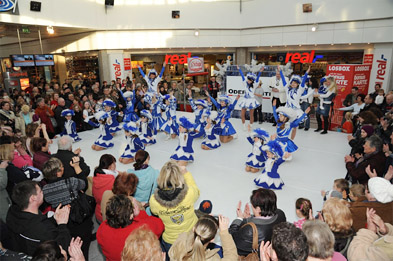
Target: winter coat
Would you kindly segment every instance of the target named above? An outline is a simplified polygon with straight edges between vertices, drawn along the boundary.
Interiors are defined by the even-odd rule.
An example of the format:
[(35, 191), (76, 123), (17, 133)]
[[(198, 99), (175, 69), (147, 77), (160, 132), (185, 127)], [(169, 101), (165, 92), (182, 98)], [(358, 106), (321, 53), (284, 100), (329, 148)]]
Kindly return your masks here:
[(252, 251), (253, 232), (252, 227), (248, 225), (243, 227), (242, 226), (250, 221), (256, 225), (258, 232), (258, 242), (260, 245), (261, 241), (271, 241), (272, 233), (274, 225), (278, 224), (282, 222), (286, 222), (286, 217), (283, 211), (277, 208), (276, 214), (270, 218), (266, 219), (262, 218), (252, 217), (245, 219), (241, 220), (236, 218), (232, 223), (229, 229), (229, 233), (231, 234), (236, 244), (238, 255), (245, 256), (251, 253)]
[[(237, 261), (238, 257), (235, 244), (232, 237), (229, 233), (227, 229), (223, 231), (220, 231), (220, 237), (223, 250), (224, 257), (222, 259), (217, 252), (220, 249), (216, 248), (214, 250), (206, 249), (205, 252), (205, 260), (229, 260)], [(169, 251), (169, 255), (170, 259), (175, 261), (179, 260), (183, 260), (183, 258), (188, 252), (192, 250), (192, 245), (194, 237), (194, 232), (190, 231), (180, 234), (178, 238), (172, 246)], [(192, 260), (190, 259), (184, 259), (187, 260)]]
[(4, 222), (6, 221), (6, 217), (9, 207), (11, 204), (12, 203), (8, 193), (6, 189), (8, 181), (7, 173), (6, 169), (4, 169), (0, 168), (0, 219)]
[(138, 182), (136, 190), (134, 194), (134, 198), (140, 202), (149, 202), (149, 200), (152, 194), (153, 194), (157, 187), (157, 179), (159, 175), (159, 170), (154, 169), (150, 166), (149, 165), (146, 169), (136, 170), (130, 170), (132, 169), (127, 170), (127, 173), (131, 173), (135, 174), (138, 178)]
[(8, 180), (7, 183), (7, 188), (6, 188), (9, 195), (12, 195), (12, 191), (15, 185), (21, 182), (29, 179), (23, 171), (15, 166), (14, 164), (10, 163), (9, 163), (7, 168), (6, 168)]
[(199, 198), (200, 192), (190, 172), (184, 173), (185, 184), (183, 188), (174, 190), (162, 190), (158, 188), (151, 197), (149, 201), (151, 212), (159, 217), (163, 222), (165, 226), (165, 231), (163, 234), (163, 239), (166, 243), (173, 244), (179, 235), (183, 232), (187, 232), (191, 230), (198, 220), (194, 210), (194, 205), (198, 198)]
[(93, 179), (93, 186), (92, 191), (94, 199), (95, 197), (96, 203), (95, 214), (98, 221), (102, 222), (103, 220), (101, 212), (101, 203), (103, 195), (106, 190), (110, 190), (112, 189), (115, 178), (113, 175), (109, 174), (96, 174), (96, 175)]
[(90, 168), (85, 162), (84, 158), (80, 156), (79, 155), (80, 160), (79, 165), (82, 170), (82, 172), (78, 174), (77, 174), (72, 166), (70, 166), (70, 162), (71, 162), (73, 157), (78, 156), (78, 155), (73, 153), (72, 151), (66, 150), (58, 150), (57, 153), (52, 155), (52, 156), (57, 158), (61, 160), (63, 164), (64, 169), (64, 173), (63, 177), (67, 178), (70, 177), (74, 177), (78, 178), (83, 179), (87, 182), (86, 180), (90, 173)]
[(379, 177), (383, 176), (385, 170), (385, 166), (386, 158), (383, 152), (377, 152), (374, 154), (364, 155), (362, 159), (354, 162), (346, 162), (346, 166), (348, 173), (352, 178), (352, 184), (359, 183), (365, 185), (368, 183), (369, 177), (365, 170), (368, 165), (370, 165), (371, 169), (375, 169)]

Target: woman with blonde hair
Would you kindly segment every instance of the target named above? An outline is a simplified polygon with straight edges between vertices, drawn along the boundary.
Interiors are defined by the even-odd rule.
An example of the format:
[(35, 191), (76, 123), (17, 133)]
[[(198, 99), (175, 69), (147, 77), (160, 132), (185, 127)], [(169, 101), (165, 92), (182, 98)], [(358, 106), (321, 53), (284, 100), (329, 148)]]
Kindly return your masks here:
[(335, 238), (334, 250), (341, 253), (346, 257), (349, 245), (353, 238), (354, 234), (352, 227), (353, 222), (352, 215), (348, 206), (348, 203), (343, 200), (336, 198), (329, 198), (325, 203), (322, 210), (320, 218), (328, 225), (330, 229), (333, 233)]
[(151, 212), (159, 217), (163, 221), (165, 228), (162, 239), (162, 245), (166, 252), (168, 252), (171, 246), (176, 240), (181, 233), (190, 231), (197, 221), (198, 220), (194, 210), (194, 205), (199, 197), (200, 192), (190, 172), (184, 167), (179, 167), (175, 161), (168, 161), (162, 168), (159, 176), (157, 180), (157, 188), (149, 200)]
[(20, 124), (19, 123), (19, 128), (21, 131), (23, 136), (26, 136), (26, 126), (31, 123), (33, 122), (33, 117), (34, 113), (30, 111), (30, 109), (29, 105), (25, 104), (21, 107), (21, 110), (19, 114)]
[(218, 253), (218, 249), (212, 249), (214, 250), (207, 249), (208, 244), (213, 241), (216, 235), (218, 228), (220, 229), (220, 237), (223, 249), (223, 256), (222, 260), (238, 260), (237, 249), (232, 237), (228, 231), (229, 219), (220, 215), (217, 221), (213, 216), (205, 215), (200, 218), (192, 230), (181, 234), (171, 248), (169, 252), (169, 257), (173, 260), (221, 260), (221, 259)]
[(323, 128), (323, 132), (320, 134), (327, 134), (329, 126), (329, 118), (331, 106), (336, 95), (337, 91), (337, 86), (335, 80), (336, 79), (332, 76), (325, 77), (321, 79), (321, 85), (318, 90), (318, 93), (314, 94), (314, 97), (318, 97), (320, 99), (320, 103), (316, 111), (316, 116), (318, 124), (318, 128), (314, 132), (319, 132), (322, 128), (322, 121), (321, 117), (323, 117), (324, 124)]

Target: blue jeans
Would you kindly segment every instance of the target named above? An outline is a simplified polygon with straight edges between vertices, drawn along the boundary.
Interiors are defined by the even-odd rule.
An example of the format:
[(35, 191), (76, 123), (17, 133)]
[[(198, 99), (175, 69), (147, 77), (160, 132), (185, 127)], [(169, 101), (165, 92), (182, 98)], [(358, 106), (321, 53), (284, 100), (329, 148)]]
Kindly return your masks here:
[(161, 245), (162, 251), (166, 253), (166, 261), (167, 261), (171, 260), (169, 258), (169, 251), (172, 245), (173, 244), (170, 244), (166, 242), (161, 238)]
[[(302, 128), (303, 126), (307, 129), (311, 128), (310, 127), (310, 118), (308, 114), (306, 120), (304, 120), (300, 125)], [(310, 103), (306, 102), (304, 102), (300, 104), (302, 110), (305, 111), (310, 105)]]

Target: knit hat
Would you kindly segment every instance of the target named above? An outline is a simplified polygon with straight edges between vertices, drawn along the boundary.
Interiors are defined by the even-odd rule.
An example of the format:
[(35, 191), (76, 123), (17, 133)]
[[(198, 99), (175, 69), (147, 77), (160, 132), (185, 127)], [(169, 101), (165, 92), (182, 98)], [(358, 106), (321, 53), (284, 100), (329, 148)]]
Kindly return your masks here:
[(370, 193), (378, 200), (376, 201), (378, 201), (382, 203), (389, 203), (393, 201), (393, 185), (387, 180), (383, 178), (379, 177), (375, 177), (370, 179), (369, 178), (368, 185)]
[(374, 128), (372, 126), (366, 125), (364, 126), (362, 126), (362, 130), (363, 130), (367, 133), (367, 137), (370, 137), (374, 132)]
[(200, 204), (199, 209), (202, 213), (209, 214), (212, 212), (212, 202), (209, 200), (203, 200)]

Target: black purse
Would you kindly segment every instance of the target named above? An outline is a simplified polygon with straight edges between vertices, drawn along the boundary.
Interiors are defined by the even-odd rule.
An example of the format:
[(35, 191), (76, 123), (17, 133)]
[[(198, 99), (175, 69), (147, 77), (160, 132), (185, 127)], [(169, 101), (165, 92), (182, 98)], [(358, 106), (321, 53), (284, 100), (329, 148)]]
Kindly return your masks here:
[(96, 204), (94, 197), (89, 196), (84, 193), (79, 191), (77, 195), (73, 192), (69, 179), (66, 179), (66, 183), (70, 193), (71, 201), (70, 206), (71, 206), (69, 219), (74, 222), (80, 224), (84, 222), (86, 218), (87, 218), (91, 217), (94, 213)]

